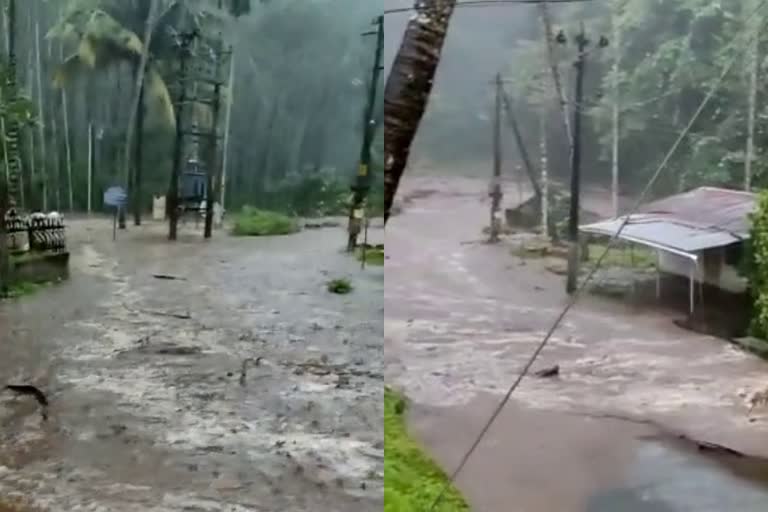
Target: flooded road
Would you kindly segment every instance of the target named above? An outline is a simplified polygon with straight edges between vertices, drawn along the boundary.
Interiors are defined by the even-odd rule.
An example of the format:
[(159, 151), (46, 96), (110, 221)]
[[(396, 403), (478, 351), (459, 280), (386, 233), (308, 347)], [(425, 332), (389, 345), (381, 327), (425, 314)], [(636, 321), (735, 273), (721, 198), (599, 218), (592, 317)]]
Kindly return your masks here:
[[(383, 269), (359, 270), (359, 264), (339, 251), (347, 239), (342, 229), (311, 230), (295, 236), (266, 239), (236, 239), (220, 233), (208, 244), (188, 226), (177, 244), (168, 244), (162, 224), (131, 229), (113, 244), (109, 220), (70, 221), (71, 280), (28, 298), (0, 305), (0, 382), (36, 383), (50, 394), (51, 419), (44, 424), (32, 402), (0, 394), (0, 497), (23, 497), (43, 511), (301, 511), (308, 510), (349, 512), (381, 510), (383, 497), (383, 374), (382, 361)], [(348, 296), (329, 295), (324, 283), (337, 277), (349, 277), (356, 290)], [(245, 359), (253, 360), (242, 383), (241, 374)], [(177, 279), (156, 279), (160, 273)]]
[[(750, 511), (768, 509), (768, 466), (758, 459), (731, 460), (674, 442), (674, 432), (758, 456), (768, 456), (768, 416), (763, 408), (747, 417), (746, 397), (768, 387), (768, 364), (720, 340), (678, 329), (672, 322), (680, 313), (645, 309), (593, 297), (584, 297), (559, 329), (533, 370), (560, 364), (559, 379), (526, 379), (457, 482), (477, 512), (607, 512)], [(405, 184), (404, 196), (417, 195), (388, 226), (385, 304), (385, 359), (387, 380), (405, 391), (414, 403), (410, 425), (444, 467), (452, 470), (565, 303), (563, 278), (547, 272), (543, 261), (517, 259), (508, 245), (489, 246), (477, 243), (488, 218), (487, 184), (459, 178), (442, 179), (416, 178)]]

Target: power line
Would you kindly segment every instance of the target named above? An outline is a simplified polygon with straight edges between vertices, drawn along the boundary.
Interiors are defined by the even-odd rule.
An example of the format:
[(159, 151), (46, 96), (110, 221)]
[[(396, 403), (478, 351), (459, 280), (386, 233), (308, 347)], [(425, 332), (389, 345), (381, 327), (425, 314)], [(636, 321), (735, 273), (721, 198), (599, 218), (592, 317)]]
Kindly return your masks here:
[[(596, 0), (466, 0), (456, 2), (456, 8), (473, 7), (491, 7), (495, 5), (512, 4), (541, 4), (545, 3), (552, 4), (563, 4), (584, 3)], [(405, 7), (403, 8), (396, 8), (385, 10), (384, 13), (386, 15), (398, 13), (410, 12), (417, 9), (414, 7)]]
[[(650, 179), (633, 207), (623, 220), (617, 231), (612, 236), (594, 266), (581, 284), (575, 291), (568, 302), (529, 359), (524, 367), (476, 438), (470, 448), (462, 458), (458, 466), (443, 485), (440, 492), (433, 503), (427, 510), (431, 512), (435, 511), (449, 486), (453, 483), (488, 432), (518, 387), (550, 340), (554, 333), (559, 327), (565, 317), (577, 302), (587, 285), (592, 279), (602, 265), (608, 253), (613, 247), (624, 229), (630, 222), (631, 218), (639, 209), (646, 197), (693, 126), (716, 92), (744, 49), (733, 55), (683, 130), (679, 135)], [(763, 0), (748, 18), (754, 16), (768, 4), (768, 0)], [(751, 43), (753, 38), (759, 36), (762, 30), (758, 30), (749, 37), (746, 42)], [(763, 19), (761, 29), (765, 28), (767, 21)], [(736, 39), (729, 46), (736, 47)]]

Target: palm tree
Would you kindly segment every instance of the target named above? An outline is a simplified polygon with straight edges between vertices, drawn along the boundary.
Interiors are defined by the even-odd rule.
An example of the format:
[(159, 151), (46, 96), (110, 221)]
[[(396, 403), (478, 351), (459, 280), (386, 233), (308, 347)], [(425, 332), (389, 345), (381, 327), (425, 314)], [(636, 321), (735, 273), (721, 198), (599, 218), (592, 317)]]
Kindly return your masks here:
[(408, 161), (411, 145), (426, 108), (450, 22), (457, 0), (418, 0), (415, 6), (416, 14), (409, 23), (386, 84), (385, 94), (385, 222), (387, 221), (399, 183)]
[[(135, 224), (140, 224), (141, 218), (143, 134), (144, 124), (148, 117), (156, 116), (171, 129), (175, 123), (175, 113), (168, 86), (161, 73), (164, 63), (177, 58), (177, 34), (185, 30), (199, 28), (205, 23), (217, 21), (215, 7), (210, 0), (72, 0), (66, 14), (49, 32), (49, 36), (70, 40), (77, 44), (77, 51), (62, 63), (56, 75), (56, 83), (62, 87), (73, 77), (128, 62), (132, 68), (136, 84), (136, 99), (127, 138), (124, 182), (129, 183), (130, 140), (135, 129), (134, 161), (135, 177), (133, 195)], [(250, 13), (251, 0), (229, 0), (227, 10), (230, 15), (237, 17)]]
[[(63, 61), (55, 75), (55, 84), (60, 87), (67, 85), (75, 76), (89, 74), (125, 63), (130, 65), (137, 84), (137, 92), (140, 104), (136, 106), (137, 115), (133, 116), (136, 136), (135, 151), (139, 157), (142, 153), (145, 112), (158, 117), (171, 128), (176, 120), (168, 86), (160, 73), (159, 60), (166, 56), (173, 46), (171, 29), (178, 27), (181, 2), (174, 2), (161, 13), (146, 36), (144, 30), (151, 22), (153, 0), (122, 1), (116, 0), (76, 0), (69, 5), (65, 14), (46, 36), (77, 44), (77, 51)], [(137, 224), (140, 223), (141, 195), (141, 162), (137, 160), (135, 166), (134, 212)], [(126, 172), (123, 178), (127, 185), (130, 180), (128, 169), (130, 164), (126, 148)], [(131, 137), (134, 126), (129, 127)]]

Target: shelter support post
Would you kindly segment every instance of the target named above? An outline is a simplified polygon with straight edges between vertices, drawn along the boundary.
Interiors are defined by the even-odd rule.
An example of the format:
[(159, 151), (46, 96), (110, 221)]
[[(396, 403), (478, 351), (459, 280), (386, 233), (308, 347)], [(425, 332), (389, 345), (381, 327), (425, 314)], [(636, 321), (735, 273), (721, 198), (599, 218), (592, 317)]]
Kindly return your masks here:
[(661, 267), (660, 263), (661, 259), (661, 252), (658, 250), (656, 250), (657, 261), (656, 262), (656, 299), (660, 301), (661, 295)]
[(629, 250), (630, 252), (630, 266), (632, 278), (632, 294), (635, 299), (637, 295), (637, 278), (635, 270), (636, 270), (635, 259), (634, 244), (630, 244)]
[(695, 265), (691, 266), (689, 278), (689, 312), (692, 317), (694, 313), (695, 303), (695, 280), (696, 264), (694, 259), (694, 264)]

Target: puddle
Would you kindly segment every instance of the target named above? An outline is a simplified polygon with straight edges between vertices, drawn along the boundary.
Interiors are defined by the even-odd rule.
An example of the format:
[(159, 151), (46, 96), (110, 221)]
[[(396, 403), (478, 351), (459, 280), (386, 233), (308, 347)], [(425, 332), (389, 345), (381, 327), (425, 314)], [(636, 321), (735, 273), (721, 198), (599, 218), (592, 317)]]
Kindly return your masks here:
[(623, 486), (594, 494), (587, 503), (586, 512), (721, 512), (727, 511), (756, 512), (768, 511), (768, 460), (727, 454), (705, 455), (687, 447), (656, 440), (649, 440), (639, 444), (632, 461), (626, 469)]

